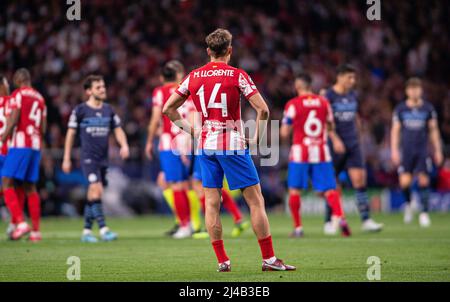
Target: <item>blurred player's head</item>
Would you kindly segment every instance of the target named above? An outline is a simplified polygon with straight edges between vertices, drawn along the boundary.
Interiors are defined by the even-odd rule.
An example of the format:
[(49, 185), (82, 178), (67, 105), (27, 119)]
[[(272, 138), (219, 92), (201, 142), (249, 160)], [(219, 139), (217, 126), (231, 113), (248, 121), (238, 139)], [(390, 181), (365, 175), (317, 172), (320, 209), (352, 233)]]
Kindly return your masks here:
[(100, 101), (105, 101), (107, 96), (106, 91), (106, 87), (105, 82), (102, 76), (98, 75), (89, 75), (84, 81), (83, 86), (86, 93), (89, 98), (93, 97), (95, 100)]
[(312, 79), (310, 75), (306, 73), (302, 73), (298, 75), (297, 74), (295, 81), (295, 88), (298, 94), (300, 95), (308, 93), (312, 93), (311, 92)]
[(422, 85), (422, 81), (418, 78), (414, 77), (409, 79), (408, 79), (405, 85), (405, 91), (408, 99), (410, 99), (416, 101), (420, 100), (422, 97), (423, 90)]
[(10, 94), (9, 88), (9, 84), (6, 77), (4, 75), (0, 75), (0, 96), (5, 96)]
[(14, 73), (13, 80), (14, 84), (16, 87), (29, 86), (31, 85), (31, 76), (28, 70), (24, 68), (20, 68)]
[(163, 82), (181, 82), (184, 76), (184, 67), (182, 63), (177, 60), (171, 60), (165, 64), (162, 70), (161, 76)]
[(337, 76), (336, 77), (336, 84), (340, 86), (346, 91), (348, 91), (354, 88), (356, 81), (356, 68), (351, 65), (347, 64), (345, 64), (339, 66), (336, 71)]
[(227, 62), (229, 61), (232, 53), (232, 49), (231, 45), (232, 41), (232, 35), (227, 29), (218, 28), (213, 32), (208, 35), (205, 40), (207, 47), (207, 52), (210, 57), (216, 59), (223, 59)]

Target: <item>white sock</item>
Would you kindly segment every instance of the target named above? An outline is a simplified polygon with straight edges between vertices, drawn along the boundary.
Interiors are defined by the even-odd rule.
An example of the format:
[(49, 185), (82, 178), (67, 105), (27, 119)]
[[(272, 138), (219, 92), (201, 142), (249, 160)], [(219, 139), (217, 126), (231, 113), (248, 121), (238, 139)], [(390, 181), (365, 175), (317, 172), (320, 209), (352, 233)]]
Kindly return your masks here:
[(297, 227), (294, 229), (298, 232), (302, 231), (303, 227), (302, 229), (302, 226), (298, 227)]
[(83, 233), (81, 234), (85, 235), (89, 235), (92, 234), (92, 230), (90, 229), (83, 229)]
[(104, 227), (100, 229), (100, 233), (102, 236), (107, 232), (109, 231), (109, 228), (105, 226), (106, 227)]
[(265, 262), (269, 264), (272, 264), (278, 259), (274, 256), (268, 259), (264, 259)]
[(27, 227), (28, 226), (27, 222), (22, 222), (18, 224), (17, 227), (22, 229)]
[(219, 263), (219, 266), (224, 263), (225, 264), (230, 265), (231, 261), (230, 263), (230, 260), (228, 260), (222, 263)]

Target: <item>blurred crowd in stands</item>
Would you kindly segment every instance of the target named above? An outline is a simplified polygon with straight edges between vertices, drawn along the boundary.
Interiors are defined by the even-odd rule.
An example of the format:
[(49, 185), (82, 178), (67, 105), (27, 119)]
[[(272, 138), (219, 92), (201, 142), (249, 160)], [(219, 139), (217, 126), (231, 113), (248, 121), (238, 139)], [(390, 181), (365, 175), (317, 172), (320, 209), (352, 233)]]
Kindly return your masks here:
[[(87, 74), (101, 73), (107, 81), (109, 99), (121, 117), (131, 146), (132, 157), (125, 165), (119, 162), (116, 148), (111, 148), (112, 163), (122, 166), (126, 175), (133, 179), (155, 179), (159, 163), (146, 161), (144, 151), (147, 125), (152, 106), (152, 89), (159, 84), (160, 67), (167, 61), (176, 58), (183, 62), (187, 71), (207, 62), (204, 40), (205, 35), (217, 27), (225, 27), (234, 34), (232, 64), (246, 70), (270, 104), (272, 119), (280, 119), (284, 105), (294, 95), (293, 80), (296, 73), (306, 71), (311, 73), (315, 91), (333, 85), (335, 66), (345, 62), (353, 64), (358, 70), (357, 90), (359, 95), (361, 123), (361, 138), (369, 171), (369, 185), (374, 186), (393, 187), (396, 183), (396, 172), (390, 161), (389, 134), (392, 108), (404, 99), (404, 82), (410, 76), (419, 76), (424, 80), (426, 97), (437, 109), (442, 137), (449, 158), (450, 132), (450, 86), (448, 72), (450, 68), (450, 19), (447, 1), (382, 1), (381, 21), (369, 21), (366, 17), (367, 3), (361, 0), (338, 1), (330, 0), (312, 1), (300, 0), (260, 1), (218, 0), (163, 0), (159, 1), (93, 0), (82, 0), (81, 21), (68, 21), (66, 17), (66, 1), (49, 0), (17, 0), (0, 2), (0, 72), (11, 78), (13, 72), (20, 67), (30, 68), (35, 86), (45, 96), (49, 110), (48, 117), (49, 126), (46, 138), (47, 148), (42, 165), (41, 191), (49, 199), (60, 200), (65, 193), (63, 183), (78, 182), (76, 177), (67, 179), (60, 171), (59, 165), (67, 122), (71, 110), (84, 99), (81, 82)], [(279, 202), (283, 196), (286, 163), (284, 155), (276, 167), (261, 168), (261, 178), (266, 192), (270, 192), (269, 203)], [(251, 110), (244, 105), (244, 119), (252, 116)], [(288, 149), (283, 146), (282, 154)]]

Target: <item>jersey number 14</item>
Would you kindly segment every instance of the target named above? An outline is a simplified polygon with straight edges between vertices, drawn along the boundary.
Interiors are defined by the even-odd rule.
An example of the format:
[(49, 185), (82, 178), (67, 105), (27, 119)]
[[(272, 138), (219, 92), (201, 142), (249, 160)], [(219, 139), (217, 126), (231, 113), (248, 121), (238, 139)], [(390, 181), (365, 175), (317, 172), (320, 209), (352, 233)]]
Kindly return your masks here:
[(196, 95), (200, 96), (199, 97), (201, 107), (202, 111), (204, 117), (208, 117), (208, 113), (207, 109), (211, 108), (220, 109), (221, 109), (222, 113), (222, 117), (226, 117), (228, 116), (227, 105), (227, 97), (226, 93), (221, 93), (220, 96), (220, 102), (218, 103), (215, 102), (218, 92), (221, 86), (221, 83), (216, 83), (213, 89), (209, 99), (207, 107), (206, 108), (205, 97), (205, 92), (204, 85), (201, 86)]

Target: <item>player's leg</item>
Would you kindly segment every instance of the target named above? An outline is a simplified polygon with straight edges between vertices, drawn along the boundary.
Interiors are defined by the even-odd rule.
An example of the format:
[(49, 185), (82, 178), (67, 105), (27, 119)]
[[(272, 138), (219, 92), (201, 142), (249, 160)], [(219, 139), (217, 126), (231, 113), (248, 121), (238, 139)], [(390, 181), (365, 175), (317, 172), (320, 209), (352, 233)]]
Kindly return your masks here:
[(417, 176), (418, 176), (418, 187), (419, 198), (421, 205), (421, 212), (419, 216), (419, 223), (421, 227), (428, 227), (431, 225), (431, 221), (428, 213), (429, 209), (429, 197), (430, 193), (429, 184), (429, 178), (428, 174), (424, 172), (420, 172)]
[(290, 162), (288, 166), (288, 177), (289, 199), (289, 206), (291, 214), (293, 221), (294, 230), (290, 235), (290, 237), (303, 237), (303, 229), (301, 221), (301, 189), (307, 189), (309, 184), (309, 164), (305, 163), (300, 163)]
[[(41, 206), (41, 202), (39, 194), (36, 187), (36, 184), (39, 178), (39, 169), (40, 165), (41, 157), (40, 151), (32, 150), (32, 159), (29, 163), (24, 180), (23, 185), (23, 189), (27, 198), (28, 202), (28, 209), (32, 224), (32, 231), (29, 238), (31, 242), (37, 242), (43, 239), (42, 238), (40, 231)], [(21, 194), (17, 193), (18, 197)]]
[(105, 214), (104, 216), (102, 201), (103, 189), (103, 185), (101, 181), (90, 183), (87, 194), (88, 204), (90, 208), (91, 213), (93, 220), (97, 222), (99, 229), (101, 239), (105, 241), (111, 241), (117, 239), (117, 235), (115, 233), (111, 232), (106, 223)]
[(166, 181), (168, 182), (173, 192), (174, 204), (175, 212), (180, 222), (180, 227), (172, 237), (179, 239), (189, 237), (192, 235), (190, 215), (190, 210), (189, 199), (188, 199), (186, 182), (188, 179), (188, 172), (182, 161), (180, 156), (175, 154), (171, 151), (161, 151), (160, 154), (161, 167), (164, 172)]
[(404, 222), (407, 223), (411, 223), (413, 218), (413, 210), (411, 204), (411, 186), (413, 178), (411, 173), (407, 172), (404, 172), (399, 174), (399, 185), (403, 195), (405, 203), (404, 212)]
[(29, 237), (30, 241), (35, 242), (42, 240), (40, 229), (41, 207), (41, 202), (39, 194), (34, 183), (26, 182), (23, 184), (23, 188), (28, 201), (28, 209), (30, 217), (32, 224), (32, 230)]
[(231, 263), (225, 251), (224, 244), (222, 237), (222, 226), (220, 218), (220, 207), (221, 191), (223, 183), (224, 172), (222, 168), (214, 155), (201, 154), (197, 156), (197, 159), (200, 163), (202, 175), (202, 183), (205, 200), (205, 224), (210, 237), (211, 243), (217, 259), (219, 267), (218, 272), (227, 272), (231, 270)]
[[(205, 214), (205, 196), (202, 184), (201, 177), (201, 175), (199, 178), (199, 174), (195, 174), (195, 170), (193, 176), (191, 183), (192, 189), (190, 192), (196, 193), (195, 194), (199, 202), (199, 212), (203, 213), (204, 216)], [(191, 238), (198, 239), (205, 239), (209, 237), (209, 236), (208, 232), (204, 231), (200, 228), (200, 230), (196, 232), (195, 231)], [(191, 210), (192, 212), (192, 207)]]
[(324, 233), (328, 235), (336, 235), (340, 228), (343, 236), (350, 236), (350, 230), (345, 220), (341, 197), (337, 189), (335, 174), (333, 166), (331, 162), (326, 162), (322, 163), (311, 164), (311, 177), (312, 185), (315, 191), (322, 193), (331, 209), (331, 221)]
[[(332, 152), (333, 164), (334, 169), (336, 178), (338, 178), (339, 174), (346, 169), (347, 162), (349, 154), (348, 149), (346, 153), (342, 154), (337, 154), (333, 152), (333, 149), (330, 145), (330, 151)], [(323, 194), (322, 194), (324, 198), (325, 202), (325, 218), (324, 233), (328, 233), (327, 232), (326, 230), (331, 228), (331, 222), (332, 210)], [(337, 189), (339, 192), (341, 194), (339, 185), (337, 183)]]
[(185, 182), (181, 181), (171, 182), (170, 185), (173, 191), (175, 209), (177, 215), (180, 222), (180, 227), (177, 232), (172, 236), (177, 239), (191, 237), (192, 233), (190, 214), (190, 206), (186, 187)]
[(356, 147), (349, 149), (349, 156), (347, 161), (347, 165), (349, 177), (356, 194), (357, 207), (359, 212), (362, 223), (362, 230), (370, 232), (377, 232), (382, 230), (383, 224), (378, 223), (373, 220), (370, 216), (370, 203), (367, 191), (367, 174), (361, 150), (358, 145)]
[(247, 149), (245, 154), (233, 155), (221, 155), (217, 156), (220, 164), (225, 173), (231, 190), (241, 189), (243, 196), (249, 207), (250, 213), (251, 223), (259, 244), (263, 261), (262, 267), (263, 271), (278, 270), (282, 271), (289, 270), (295, 270), (295, 267), (283, 263), (283, 261), (275, 257), (269, 223), (264, 204), (264, 200), (259, 182), (259, 178), (256, 169)]
[(17, 226), (11, 234), (11, 239), (15, 240), (19, 239), (29, 233), (31, 229), (25, 220), (22, 208), (19, 201), (15, 187), (15, 179), (22, 180), (25, 178), (28, 167), (32, 159), (32, 149), (21, 149), (13, 148), (10, 149), (3, 166), (2, 173), (3, 192), (6, 205), (9, 210), (13, 220)]
[(162, 191), (163, 196), (173, 215), (175, 220), (175, 224), (174, 225), (170, 230), (165, 233), (167, 236), (171, 236), (176, 233), (180, 225), (178, 217), (176, 214), (174, 206), (174, 202), (173, 191), (170, 187), (168, 183), (166, 182), (164, 172), (160, 171), (157, 177), (157, 184), (158, 186)]
[(289, 207), (293, 221), (293, 226), (294, 230), (293, 231), (290, 235), (291, 238), (300, 238), (304, 236), (303, 228), (302, 224), (301, 215), (301, 191), (297, 189), (293, 188), (289, 188)]
[(232, 216), (234, 224), (231, 234), (232, 237), (239, 237), (244, 231), (250, 227), (250, 223), (243, 220), (243, 216), (240, 209), (235, 200), (232, 196), (230, 192), (226, 178), (224, 178), (224, 186), (222, 189), (222, 203), (227, 212)]
[(205, 222), (214, 251), (217, 258), (219, 268), (218, 269), (219, 272), (226, 272), (231, 271), (231, 265), (230, 260), (226, 253), (224, 246), (222, 235), (223, 234), (222, 225), (220, 217), (220, 212), (221, 188), (204, 188), (205, 194)]

